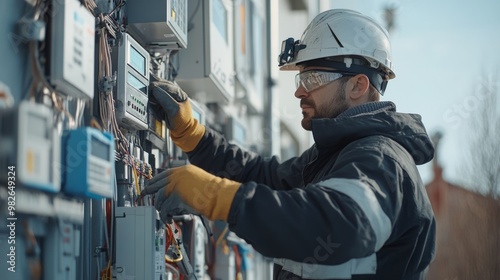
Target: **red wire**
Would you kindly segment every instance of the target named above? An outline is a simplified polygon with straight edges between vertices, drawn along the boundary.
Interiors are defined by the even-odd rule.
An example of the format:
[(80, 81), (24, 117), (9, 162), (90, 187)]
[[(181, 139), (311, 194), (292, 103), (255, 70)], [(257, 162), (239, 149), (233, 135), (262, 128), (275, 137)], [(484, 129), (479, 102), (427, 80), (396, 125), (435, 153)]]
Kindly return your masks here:
[[(107, 227), (109, 230), (111, 227), (111, 218), (112, 220), (111, 214), (111, 210), (112, 204), (110, 199), (106, 199), (105, 205), (105, 209), (106, 213), (105, 212), (106, 217)], [(111, 238), (111, 232), (108, 231), (108, 238)], [(108, 244), (107, 245), (108, 247)]]

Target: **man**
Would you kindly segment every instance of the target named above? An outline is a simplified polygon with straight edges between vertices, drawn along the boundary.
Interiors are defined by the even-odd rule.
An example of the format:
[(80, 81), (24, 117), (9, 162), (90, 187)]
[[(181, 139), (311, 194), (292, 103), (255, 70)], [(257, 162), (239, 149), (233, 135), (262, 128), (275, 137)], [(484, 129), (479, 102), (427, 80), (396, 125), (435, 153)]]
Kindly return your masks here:
[(153, 93), (168, 113), (172, 139), (187, 154), (192, 165), (167, 170), (152, 179), (145, 193), (156, 194), (156, 205), (163, 219), (184, 209), (205, 215), (210, 219), (227, 221), (231, 230), (249, 243), (263, 255), (275, 258), (274, 279), (424, 279), (434, 253), (435, 226), (432, 210), (416, 166), (432, 160), (434, 150), (418, 115), (397, 113), (393, 102), (379, 102), (379, 95), (383, 94), (388, 80), (395, 77), (392, 67), (390, 45), (387, 32), (370, 18), (351, 10), (331, 10), (320, 14), (310, 23), (299, 41), (289, 39), (284, 42), (279, 59), (282, 70), (298, 70), (295, 96), (299, 98), (303, 116), (302, 127), (313, 132), (315, 144), (301, 155), (281, 163), (275, 158), (267, 160), (229, 144), (216, 132), (197, 123), (192, 116), (186, 94), (172, 82), (155, 82)]

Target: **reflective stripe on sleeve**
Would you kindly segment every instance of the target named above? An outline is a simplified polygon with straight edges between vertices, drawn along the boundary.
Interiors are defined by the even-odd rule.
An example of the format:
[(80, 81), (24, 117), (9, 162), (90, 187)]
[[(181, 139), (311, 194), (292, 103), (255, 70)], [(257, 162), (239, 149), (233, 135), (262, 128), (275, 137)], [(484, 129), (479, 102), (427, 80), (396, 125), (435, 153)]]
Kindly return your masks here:
[(392, 229), (391, 221), (387, 215), (383, 210), (373, 191), (369, 185), (359, 180), (351, 179), (343, 179), (333, 178), (317, 183), (320, 185), (337, 191), (346, 195), (355, 201), (369, 220), (370, 224), (376, 235), (376, 240), (375, 251), (378, 251), (388, 239), (391, 233)]

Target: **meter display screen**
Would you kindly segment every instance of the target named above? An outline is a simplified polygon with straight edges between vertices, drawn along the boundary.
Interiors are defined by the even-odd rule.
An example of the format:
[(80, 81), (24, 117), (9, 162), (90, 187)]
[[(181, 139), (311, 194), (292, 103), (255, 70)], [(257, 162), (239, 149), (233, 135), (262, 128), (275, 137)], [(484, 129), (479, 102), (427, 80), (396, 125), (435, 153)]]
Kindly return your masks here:
[(245, 129), (241, 124), (237, 123), (235, 123), (233, 128), (234, 130), (234, 134), (233, 136), (235, 140), (240, 142), (241, 143), (245, 143), (246, 137)]
[(91, 137), (91, 155), (95, 156), (102, 159), (109, 160), (110, 147), (107, 144), (100, 141), (96, 138), (95, 137)]
[(146, 58), (138, 51), (131, 45), (130, 44), (129, 53), (130, 57), (129, 58), (129, 62), (130, 66), (131, 66), (142, 75), (146, 77)]
[(212, 17), (214, 25), (215, 25), (227, 43), (227, 35), (228, 37), (227, 30), (227, 11), (224, 5), (221, 0), (215, 0), (213, 1), (212, 10)]
[(198, 111), (194, 109), (192, 109), (194, 119), (195, 118), (200, 124), (202, 121), (202, 116), (201, 112)]
[(146, 88), (146, 84), (145, 86), (142, 82), (129, 72), (127, 74), (127, 80), (128, 84), (140, 91), (147, 95)]

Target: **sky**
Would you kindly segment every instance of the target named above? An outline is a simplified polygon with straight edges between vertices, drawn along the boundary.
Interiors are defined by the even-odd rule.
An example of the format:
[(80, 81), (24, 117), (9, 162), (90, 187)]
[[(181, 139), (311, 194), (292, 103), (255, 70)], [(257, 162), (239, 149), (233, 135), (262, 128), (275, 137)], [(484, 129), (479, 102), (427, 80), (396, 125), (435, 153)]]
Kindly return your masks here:
[[(463, 178), (461, 170), (463, 162), (466, 158), (464, 154), (464, 140), (471, 131), (467, 124), (468, 118), (472, 117), (482, 96), (478, 89), (480, 84), (484, 82), (485, 75), (499, 70), (495, 68), (500, 62), (500, 1), (490, 0), (467, 1), (463, 0), (417, 1), (416, 0), (391, 2), (398, 6), (395, 29), (391, 34), (394, 61), (397, 78), (390, 83), (384, 99), (395, 101), (401, 112), (413, 112), (421, 114), (429, 134), (441, 130), (444, 134), (439, 155), (440, 163), (444, 169), (444, 177), (452, 183), (466, 184), (467, 178)], [(433, 178), (429, 164), (420, 169), (425, 182)], [(384, 6), (384, 1), (376, 1), (379, 6)]]
[[(384, 24), (382, 17), (383, 9), (387, 4), (397, 6), (395, 26), (390, 35), (392, 45), (394, 69), (397, 78), (390, 81), (383, 99), (395, 102), (399, 112), (419, 113), (430, 135), (439, 130), (444, 133), (440, 146), (439, 156), (440, 162), (444, 169), (444, 176), (448, 181), (458, 184), (466, 182), (460, 172), (465, 158), (463, 154), (465, 137), (471, 133), (466, 124), (483, 96), (477, 90), (484, 77), (494, 71), (500, 72), (500, 1), (496, 0), (440, 0), (436, 1), (426, 0), (376, 0), (372, 1), (354, 0), (329, 0), (330, 7), (354, 9), (365, 14)], [(425, 183), (432, 180), (431, 164), (418, 167)]]

